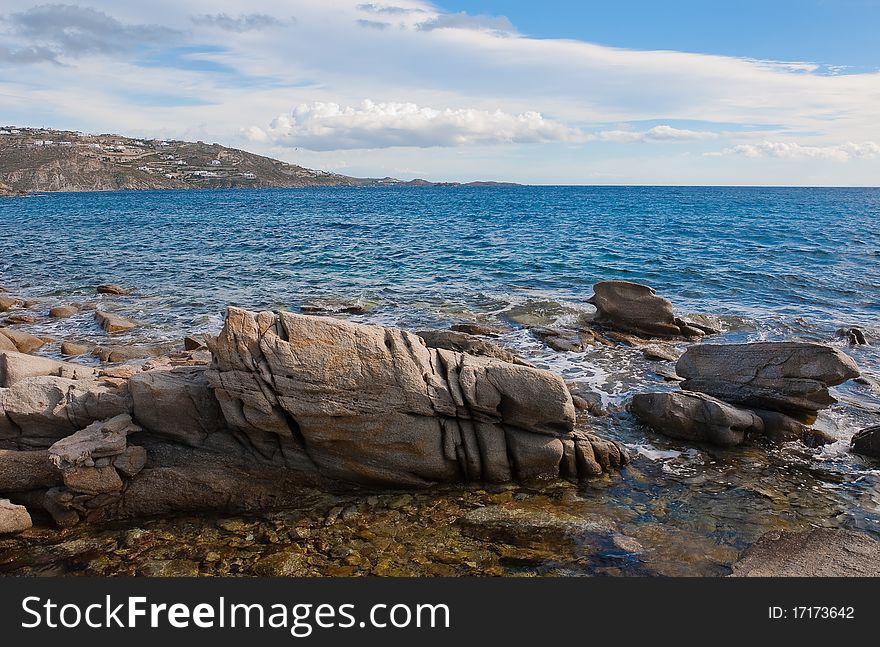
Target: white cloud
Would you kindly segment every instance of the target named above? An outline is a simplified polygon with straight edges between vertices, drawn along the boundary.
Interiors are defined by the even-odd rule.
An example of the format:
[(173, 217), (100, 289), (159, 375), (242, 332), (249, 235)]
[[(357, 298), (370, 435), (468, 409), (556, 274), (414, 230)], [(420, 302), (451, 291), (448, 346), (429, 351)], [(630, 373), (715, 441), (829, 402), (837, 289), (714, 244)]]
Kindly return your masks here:
[(283, 21), (266, 14), (254, 13), (234, 17), (224, 13), (218, 14), (204, 14), (191, 16), (191, 21), (195, 24), (218, 28), (227, 31), (239, 33), (264, 29), (275, 26), (280, 26), (288, 21)]
[(507, 17), (501, 16), (470, 15), (465, 12), (449, 13), (440, 14), (426, 21), (417, 24), (417, 29), (424, 31), (430, 31), (440, 29), (462, 29), (484, 31), (507, 34), (515, 32), (515, 28)]
[(624, 142), (646, 142), (650, 143), (673, 142), (701, 141), (719, 138), (717, 133), (709, 131), (698, 131), (674, 128), (668, 125), (658, 125), (646, 131), (618, 130), (603, 131), (598, 134), (598, 138), (605, 141)]
[(316, 150), (369, 149), (401, 146), (410, 147), (459, 146), (473, 144), (530, 143), (584, 141), (590, 137), (580, 130), (547, 118), (534, 111), (512, 114), (501, 111), (423, 107), (413, 103), (376, 103), (367, 99), (357, 106), (341, 106), (335, 103), (314, 102), (297, 106), (291, 113), (278, 116), (268, 128), (251, 127), (245, 132), (251, 140)]
[(789, 160), (828, 160), (845, 162), (854, 159), (873, 159), (880, 155), (880, 145), (872, 141), (860, 143), (848, 142), (843, 144), (831, 146), (806, 146), (796, 143), (764, 141), (756, 144), (741, 144), (715, 152), (706, 153), (705, 155), (714, 157), (727, 156), (743, 156), (755, 159), (762, 158), (773, 158)]

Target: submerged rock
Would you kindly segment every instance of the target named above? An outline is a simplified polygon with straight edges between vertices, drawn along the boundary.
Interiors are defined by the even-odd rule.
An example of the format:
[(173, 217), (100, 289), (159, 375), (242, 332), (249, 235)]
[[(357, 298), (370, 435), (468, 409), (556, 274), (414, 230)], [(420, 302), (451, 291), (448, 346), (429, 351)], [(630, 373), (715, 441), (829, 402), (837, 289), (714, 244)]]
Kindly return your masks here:
[(731, 403), (808, 417), (836, 402), (829, 393), (828, 387), (840, 384), (859, 375), (859, 369), (853, 360), (839, 350), (821, 344), (801, 342), (759, 342), (755, 343), (715, 345), (701, 344), (690, 347), (676, 364), (676, 373), (686, 380), (680, 384), (682, 389), (705, 393)]
[(53, 318), (67, 318), (75, 315), (79, 313), (79, 309), (77, 306), (70, 305), (66, 306), (57, 306), (50, 309), (49, 316)]
[(613, 280), (601, 282), (594, 285), (594, 294), (589, 301), (596, 307), (597, 311), (594, 321), (611, 329), (651, 338), (655, 337), (660, 338), (702, 337), (705, 333), (702, 329), (675, 318), (671, 301), (656, 295), (656, 291), (651, 287), (626, 281)]
[(851, 438), (851, 451), (854, 453), (875, 458), (880, 458), (880, 425), (866, 428), (859, 431)]
[(840, 529), (818, 528), (803, 532), (773, 531), (766, 534), (747, 550), (733, 566), (732, 577), (880, 577), (880, 542), (866, 533)]
[(96, 291), (99, 294), (105, 294), (125, 296), (130, 294), (130, 290), (127, 289), (115, 284), (104, 284), (97, 286)]
[(487, 336), (492, 337), (496, 337), (504, 334), (507, 330), (499, 326), (481, 323), (461, 323), (450, 326), (451, 330), (471, 335)]
[(108, 334), (114, 334), (129, 331), (137, 326), (133, 321), (112, 313), (105, 312), (100, 310), (95, 310), (95, 318), (98, 323)]
[(707, 442), (722, 446), (740, 445), (748, 433), (762, 433), (764, 428), (763, 420), (755, 413), (746, 409), (740, 408), (704, 394), (683, 392), (637, 394), (632, 398), (631, 410), (638, 420), (665, 435), (679, 439), (697, 442)]
[(867, 345), (867, 341), (863, 331), (858, 327), (852, 327), (848, 328), (844, 328), (838, 329), (837, 334), (847, 340), (850, 346)]

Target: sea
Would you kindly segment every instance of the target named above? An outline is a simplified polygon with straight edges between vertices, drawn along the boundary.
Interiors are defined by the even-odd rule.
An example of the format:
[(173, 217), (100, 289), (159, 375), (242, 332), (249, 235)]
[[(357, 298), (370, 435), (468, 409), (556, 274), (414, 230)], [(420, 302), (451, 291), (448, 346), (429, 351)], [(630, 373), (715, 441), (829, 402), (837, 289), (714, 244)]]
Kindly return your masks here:
[[(494, 341), (596, 394), (610, 415), (590, 419), (595, 431), (625, 443), (635, 458), (629, 470), (597, 486), (582, 486), (578, 504), (616, 511), (627, 534), (652, 547), (669, 541), (679, 551), (662, 562), (669, 571), (686, 544), (744, 548), (769, 529), (824, 526), (856, 528), (880, 535), (880, 464), (848, 452), (850, 436), (859, 429), (880, 422), (880, 188), (530, 186), (439, 187), (154, 191), (47, 194), (0, 200), (0, 287), (35, 302), (38, 315), (55, 305), (77, 303), (86, 306), (80, 315), (58, 321), (41, 316), (21, 329), (58, 339), (107, 343), (89, 308), (99, 306), (138, 321), (139, 326), (113, 343), (179, 342), (186, 334), (219, 332), (227, 305), (274, 310), (318, 309), (353, 320), (418, 330), (478, 321), (506, 330)], [(833, 389), (839, 403), (821, 414), (816, 426), (836, 441), (816, 449), (793, 443), (722, 450), (669, 440), (635, 423), (625, 408), (633, 393), (678, 388), (663, 377), (663, 364), (646, 360), (638, 349), (597, 347), (580, 352), (555, 352), (528, 332), (533, 324), (575, 328), (594, 311), (588, 300), (597, 281), (622, 279), (651, 285), (682, 314), (714, 315), (725, 330), (706, 343), (770, 340), (810, 340), (836, 346), (854, 358), (866, 379)], [(690, 575), (725, 572), (725, 559), (696, 558)], [(870, 344), (851, 347), (839, 329), (861, 327)], [(99, 283), (116, 283), (133, 290), (130, 296), (95, 295)], [(58, 357), (57, 343), (40, 352)]]

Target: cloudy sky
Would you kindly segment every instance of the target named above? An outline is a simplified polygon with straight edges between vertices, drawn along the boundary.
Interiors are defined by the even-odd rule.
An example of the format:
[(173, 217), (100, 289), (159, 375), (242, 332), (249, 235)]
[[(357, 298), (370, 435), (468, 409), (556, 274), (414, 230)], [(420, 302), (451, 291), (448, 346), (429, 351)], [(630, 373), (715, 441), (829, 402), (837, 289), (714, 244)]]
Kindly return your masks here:
[(620, 0), (612, 2), (423, 1), (303, 0), (152, 0), (148, 2), (73, 0), (71, 5), (5, 0), (0, 5), (0, 123), (218, 142), (305, 165), (353, 175), (450, 180), (494, 179), (533, 183), (586, 184), (716, 184), (879, 185), (880, 172), (880, 0), (742, 0), (735, 2)]

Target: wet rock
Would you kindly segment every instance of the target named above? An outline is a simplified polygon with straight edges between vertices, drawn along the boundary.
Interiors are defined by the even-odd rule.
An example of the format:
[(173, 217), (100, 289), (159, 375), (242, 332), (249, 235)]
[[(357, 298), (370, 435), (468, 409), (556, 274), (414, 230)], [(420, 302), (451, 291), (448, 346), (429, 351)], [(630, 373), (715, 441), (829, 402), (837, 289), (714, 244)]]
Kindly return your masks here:
[(861, 430), (854, 435), (851, 440), (851, 451), (857, 454), (875, 458), (880, 458), (880, 426), (873, 426)]
[(261, 577), (301, 577), (308, 574), (308, 565), (300, 547), (291, 547), (263, 557), (254, 565), (254, 574)]
[(880, 577), (880, 542), (869, 535), (861, 532), (840, 529), (818, 528), (802, 532), (772, 531), (764, 535), (753, 546), (749, 548), (733, 566), (732, 577)]
[(5, 337), (14, 345), (15, 349), (22, 353), (32, 353), (44, 346), (46, 342), (42, 339), (31, 334), (22, 331), (5, 328), (0, 329), (0, 337)]
[(6, 351), (0, 353), (0, 387), (10, 387), (19, 382), (30, 377), (47, 376), (54, 376), (75, 379), (83, 379), (94, 377), (95, 372), (92, 368), (68, 362), (62, 362), (46, 358), (16, 352)]
[(35, 323), (36, 319), (33, 315), (18, 313), (7, 316), (4, 321), (4, 325), (11, 325), (30, 324)]
[(679, 359), (680, 355), (674, 348), (656, 344), (650, 344), (642, 348), (642, 352), (644, 357), (649, 360), (675, 362)]
[(784, 442), (798, 440), (807, 440), (811, 446), (815, 446), (817, 440), (822, 439), (810, 427), (795, 419), (780, 412), (756, 409), (754, 413), (760, 417), (763, 422), (763, 434), (773, 442)]
[(0, 293), (0, 312), (5, 312), (14, 308), (20, 307), (24, 304), (22, 300), (14, 297), (5, 296)]
[(109, 334), (115, 334), (129, 331), (137, 326), (133, 321), (112, 313), (105, 312), (100, 310), (95, 310), (95, 319), (104, 330)]
[(71, 357), (78, 357), (86, 354), (90, 352), (92, 348), (88, 345), (69, 341), (63, 341), (60, 349), (62, 356)]
[(171, 560), (153, 560), (146, 563), (141, 570), (141, 575), (149, 577), (197, 577), (199, 574), (199, 564), (195, 561), (183, 559), (173, 559)]
[(601, 417), (607, 416), (609, 413), (605, 406), (601, 395), (583, 384), (573, 383), (568, 385), (570, 391), (576, 408), (587, 411), (594, 416)]
[(597, 341), (595, 333), (591, 329), (587, 328), (576, 330), (539, 326), (530, 328), (530, 332), (549, 347), (558, 352), (581, 352)]
[(496, 326), (480, 323), (461, 323), (450, 326), (450, 330), (463, 333), (470, 335), (474, 335), (496, 337), (503, 334), (508, 331), (500, 326)]
[(130, 294), (130, 290), (124, 288), (118, 285), (114, 284), (104, 284), (97, 286), (96, 291), (99, 294), (104, 294), (124, 296)]
[(827, 388), (859, 376), (859, 370), (854, 361), (839, 350), (820, 344), (801, 342), (756, 342), (758, 343), (714, 345), (701, 344), (690, 347), (676, 364), (676, 374), (686, 379), (680, 386), (685, 390), (702, 392), (732, 403), (792, 414), (812, 414), (835, 403)]
[(525, 545), (583, 540), (590, 535), (612, 536), (613, 530), (606, 520), (580, 517), (562, 512), (504, 505), (489, 505), (472, 510), (459, 519), (459, 523), (468, 535), (491, 541), (500, 541), (517, 545)]
[(158, 435), (192, 446), (200, 446), (208, 435), (226, 429), (226, 423), (218, 401), (210, 384), (205, 367), (180, 367), (169, 370), (157, 370), (138, 373), (129, 380), (128, 384), (131, 395), (135, 420), (146, 429)]
[(846, 338), (850, 346), (867, 345), (867, 341), (863, 331), (857, 327), (850, 327), (848, 328), (842, 328), (837, 331), (838, 336)]
[(476, 338), (469, 334), (448, 330), (428, 330), (415, 333), (424, 340), (426, 346), (430, 348), (442, 349), (479, 356), (496, 358), (506, 362), (523, 365), (530, 365), (512, 352), (490, 342)]
[(683, 392), (637, 394), (632, 398), (631, 411), (638, 420), (655, 430), (670, 437), (695, 442), (707, 442), (722, 446), (740, 445), (748, 433), (763, 433), (764, 423), (760, 417), (752, 411), (734, 406), (704, 394)]
[(320, 314), (324, 315), (343, 314), (366, 314), (369, 310), (371, 304), (361, 299), (350, 300), (334, 299), (314, 299), (302, 303), (300, 307), (300, 311), (305, 314)]
[(67, 318), (75, 315), (79, 313), (79, 307), (71, 305), (67, 305), (65, 306), (57, 306), (50, 309), (49, 316), (53, 318)]
[(22, 532), (32, 527), (32, 523), (31, 518), (27, 510), (24, 506), (16, 505), (5, 499), (0, 499), (0, 535)]
[(656, 295), (654, 288), (626, 281), (604, 281), (594, 285), (594, 296), (588, 301), (596, 306), (597, 312), (594, 321), (609, 328), (646, 337), (673, 338), (695, 335), (702, 336), (702, 332), (695, 328), (684, 329), (676, 321), (671, 302)]

